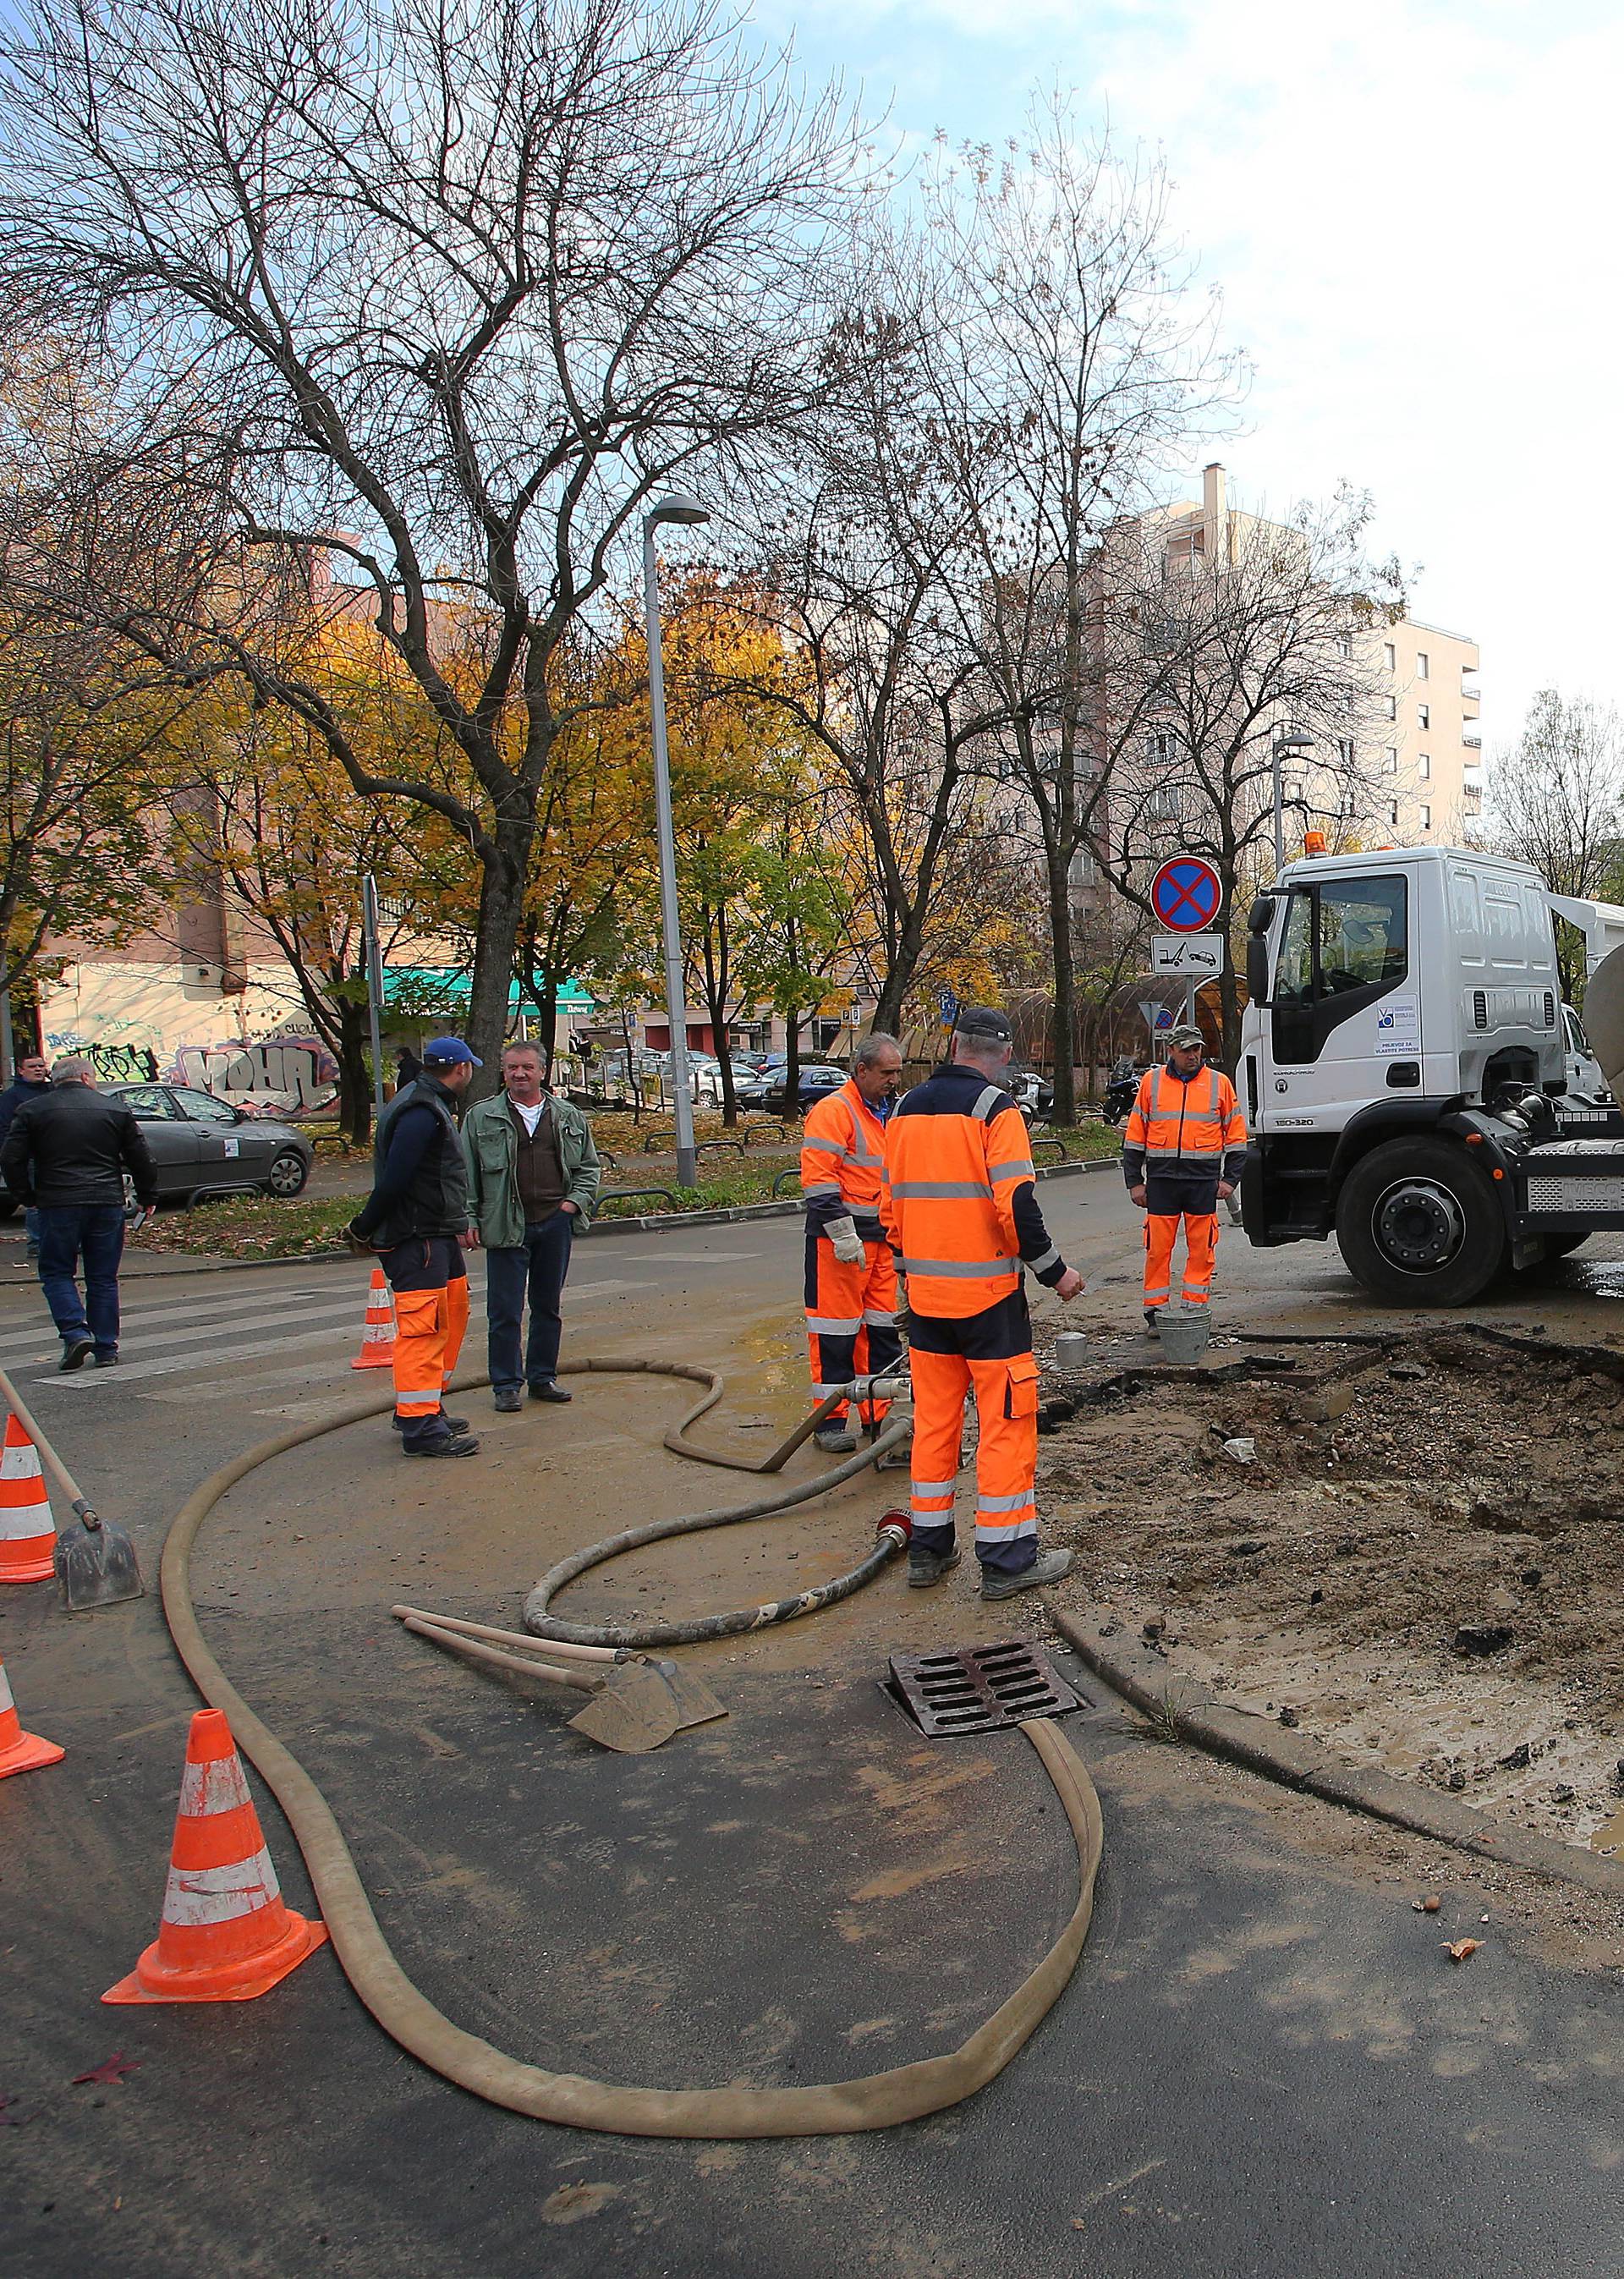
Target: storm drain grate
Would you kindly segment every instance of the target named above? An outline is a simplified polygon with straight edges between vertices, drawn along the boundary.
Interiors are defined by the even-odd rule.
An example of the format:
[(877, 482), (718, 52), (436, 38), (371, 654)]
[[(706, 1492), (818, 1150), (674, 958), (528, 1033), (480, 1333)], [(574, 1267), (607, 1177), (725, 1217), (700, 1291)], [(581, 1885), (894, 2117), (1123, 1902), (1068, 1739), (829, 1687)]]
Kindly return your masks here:
[(932, 1737), (991, 1730), (1012, 1726), (1027, 1718), (1064, 1714), (1079, 1707), (1078, 1696), (1057, 1672), (1045, 1651), (1024, 1641), (1009, 1640), (954, 1653), (891, 1656), (889, 1691), (925, 1734)]

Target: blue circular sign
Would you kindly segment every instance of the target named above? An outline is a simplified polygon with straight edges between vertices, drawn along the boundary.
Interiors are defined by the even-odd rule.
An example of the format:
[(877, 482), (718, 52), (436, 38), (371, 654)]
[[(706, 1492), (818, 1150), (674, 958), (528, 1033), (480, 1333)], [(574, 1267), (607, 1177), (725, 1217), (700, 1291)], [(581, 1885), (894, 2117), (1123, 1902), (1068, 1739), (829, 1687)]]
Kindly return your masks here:
[(1151, 902), (1156, 919), (1170, 932), (1192, 932), (1208, 928), (1215, 922), (1222, 900), (1222, 888), (1215, 870), (1203, 858), (1185, 855), (1163, 863), (1152, 881)]

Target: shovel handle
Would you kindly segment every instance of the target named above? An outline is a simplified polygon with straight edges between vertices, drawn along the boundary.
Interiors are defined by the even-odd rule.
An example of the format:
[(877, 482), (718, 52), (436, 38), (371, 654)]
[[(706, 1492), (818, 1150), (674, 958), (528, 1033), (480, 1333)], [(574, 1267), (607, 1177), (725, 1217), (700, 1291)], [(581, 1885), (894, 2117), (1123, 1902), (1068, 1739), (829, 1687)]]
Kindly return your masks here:
[(483, 1661), (590, 1693), (598, 1692), (601, 1682), (577, 1668), (565, 1668), (535, 1661), (498, 1648), (474, 1638), (445, 1631), (436, 1623), (413, 1615), (402, 1616), (406, 1630), (448, 1649)]
[(0, 1390), (22, 1428), (27, 1432), (78, 1514), (88, 1525), (100, 1526), (77, 1485), (19, 1395), (9, 1376), (0, 1369)]

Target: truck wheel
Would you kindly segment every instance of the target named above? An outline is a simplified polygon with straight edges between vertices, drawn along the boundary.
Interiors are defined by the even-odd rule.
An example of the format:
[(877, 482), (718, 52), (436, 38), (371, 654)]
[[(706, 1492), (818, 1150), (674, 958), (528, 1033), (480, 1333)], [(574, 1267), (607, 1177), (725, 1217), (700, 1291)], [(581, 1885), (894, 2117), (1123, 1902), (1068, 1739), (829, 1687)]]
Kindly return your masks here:
[(1386, 1142), (1361, 1160), (1344, 1183), (1337, 1202), (1337, 1235), (1345, 1262), (1355, 1278), (1382, 1302), (1454, 1307), (1465, 1304), (1482, 1292), (1499, 1271), (1508, 1249), (1505, 1220), (1490, 1180), (1460, 1147), (1441, 1139), (1406, 1138)]

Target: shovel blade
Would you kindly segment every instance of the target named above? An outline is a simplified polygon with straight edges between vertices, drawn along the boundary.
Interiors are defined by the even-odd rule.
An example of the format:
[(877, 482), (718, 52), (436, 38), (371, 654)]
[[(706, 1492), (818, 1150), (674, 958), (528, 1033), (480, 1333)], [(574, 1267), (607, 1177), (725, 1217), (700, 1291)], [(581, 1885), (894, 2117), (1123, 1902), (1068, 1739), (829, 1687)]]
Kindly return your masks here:
[(674, 1692), (659, 1669), (646, 1662), (632, 1662), (612, 1668), (586, 1706), (568, 1722), (571, 1728), (618, 1753), (642, 1753), (658, 1747), (679, 1729)]
[(672, 1661), (661, 1658), (655, 1665), (669, 1686), (679, 1730), (726, 1716), (729, 1711), (703, 1681)]
[(55, 1571), (68, 1608), (73, 1611), (86, 1611), (142, 1597), (145, 1590), (134, 1546), (126, 1529), (104, 1521), (93, 1530), (79, 1522), (58, 1534), (54, 1549)]

